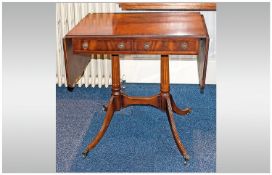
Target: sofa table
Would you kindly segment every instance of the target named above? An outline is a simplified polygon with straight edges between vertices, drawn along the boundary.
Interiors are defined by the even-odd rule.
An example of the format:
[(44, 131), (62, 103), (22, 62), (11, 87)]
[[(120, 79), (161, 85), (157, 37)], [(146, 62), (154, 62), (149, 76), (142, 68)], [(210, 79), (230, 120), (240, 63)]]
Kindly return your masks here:
[[(170, 92), (169, 63), (169, 55), (197, 55), (199, 81), (200, 89), (203, 90), (205, 86), (205, 80), (207, 65), (209, 42), (209, 37), (204, 18), (199, 12), (149, 12), (147, 13), (99, 13), (89, 14), (80, 21), (63, 39), (66, 71), (68, 89), (72, 90), (83, 74), (92, 54), (107, 54), (111, 55), (112, 63), (112, 94), (106, 108), (105, 106), (106, 114), (101, 128), (98, 133), (82, 153), (85, 158), (89, 151), (97, 145), (106, 131), (109, 125), (115, 111), (118, 111), (131, 105), (149, 105), (166, 112), (174, 139), (178, 148), (186, 163), (190, 159), (180, 139), (174, 120), (173, 113), (181, 115), (186, 115), (192, 112), (190, 108), (181, 109), (177, 107)], [(129, 96), (121, 91), (120, 80), (120, 61), (119, 54), (156, 54), (161, 55), (160, 93), (149, 97), (137, 97)]]

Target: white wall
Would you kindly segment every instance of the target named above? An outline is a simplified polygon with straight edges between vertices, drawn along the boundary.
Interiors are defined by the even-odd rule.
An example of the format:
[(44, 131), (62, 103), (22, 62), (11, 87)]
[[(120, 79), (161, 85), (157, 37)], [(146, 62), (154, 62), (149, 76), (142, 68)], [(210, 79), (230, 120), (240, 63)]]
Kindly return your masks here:
[[(138, 83), (160, 83), (160, 63), (159, 56), (155, 59), (148, 59), (149, 56), (143, 56), (142, 59), (137, 58), (121, 59), (121, 75), (127, 82)], [(170, 57), (170, 83), (181, 84), (181, 83), (192, 84), (199, 84), (196, 58), (186, 59), (180, 59)], [(206, 78), (206, 84), (216, 84), (216, 63), (215, 59), (210, 59), (208, 63), (207, 73)]]

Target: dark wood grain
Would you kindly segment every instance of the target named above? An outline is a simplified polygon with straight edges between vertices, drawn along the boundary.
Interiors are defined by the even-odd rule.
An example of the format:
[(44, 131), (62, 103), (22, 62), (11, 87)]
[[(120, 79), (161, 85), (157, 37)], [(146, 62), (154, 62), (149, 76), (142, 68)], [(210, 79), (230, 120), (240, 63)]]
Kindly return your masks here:
[(167, 55), (162, 55), (161, 58), (161, 80), (160, 89), (162, 93), (169, 93), (170, 89), (170, 85), (169, 64), (169, 56)]
[(126, 95), (127, 94), (122, 93), (122, 107), (125, 108), (132, 105), (147, 105), (152, 106), (159, 109), (161, 108), (161, 98), (160, 94), (159, 94), (152, 96), (148, 97), (140, 96), (135, 97)]
[(216, 9), (216, 3), (119, 3), (120, 8), (123, 10), (146, 10), (144, 11), (151, 10), (168, 10), (187, 11), (195, 11), (193, 10), (200, 11), (215, 11)]
[(205, 31), (205, 23), (203, 23), (201, 15), (199, 12), (185, 13), (187, 12), (170, 12), (164, 13), (158, 12), (160, 13), (99, 13), (89, 14), (80, 21), (65, 37), (76, 37), (80, 36), (95, 37), (103, 38), (101, 37), (118, 37), (116, 38), (125, 37), (131, 37), (135, 38), (144, 37), (182, 37), (186, 36), (201, 37), (206, 37), (209, 35)]
[[(169, 39), (161, 38), (144, 38), (136, 39), (132, 38), (122, 39), (118, 38), (110, 39), (91, 39), (83, 38), (79, 39), (77, 38), (73, 38), (73, 43), (74, 53), (86, 53), (95, 54), (99, 53), (112, 54), (162, 54), (170, 54), (193, 55), (197, 55), (199, 50), (199, 40), (196, 38), (173, 38)], [(119, 48), (119, 44), (123, 44), (124, 46), (123, 48)], [(83, 47), (84, 43), (86, 44), (86, 48)], [(182, 47), (184, 45), (187, 47)]]

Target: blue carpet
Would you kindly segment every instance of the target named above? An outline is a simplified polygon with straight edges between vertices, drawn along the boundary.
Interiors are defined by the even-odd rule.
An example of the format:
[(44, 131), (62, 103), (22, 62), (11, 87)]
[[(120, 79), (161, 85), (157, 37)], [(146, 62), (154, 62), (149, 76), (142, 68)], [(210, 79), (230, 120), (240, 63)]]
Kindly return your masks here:
[[(75, 88), (73, 92), (68, 92), (65, 87), (57, 88), (57, 172), (215, 172), (216, 168), (216, 85), (207, 85), (204, 94), (200, 94), (198, 85), (175, 85), (171, 84), (171, 93), (178, 106), (182, 108), (187, 107), (191, 107), (194, 111), (189, 115), (184, 117), (175, 114), (175, 121), (182, 140), (191, 158), (188, 165), (183, 166), (183, 160), (173, 139), (167, 118), (166, 113), (151, 107), (145, 106), (131, 106), (115, 113), (109, 128), (100, 142), (88, 155), (86, 159), (82, 158), (81, 153), (89, 142), (96, 134), (101, 126), (105, 113), (102, 109), (102, 105), (106, 104), (109, 99), (111, 92), (111, 88)], [(159, 93), (159, 84), (126, 84), (125, 92), (129, 95), (142, 96), (147, 96)]]

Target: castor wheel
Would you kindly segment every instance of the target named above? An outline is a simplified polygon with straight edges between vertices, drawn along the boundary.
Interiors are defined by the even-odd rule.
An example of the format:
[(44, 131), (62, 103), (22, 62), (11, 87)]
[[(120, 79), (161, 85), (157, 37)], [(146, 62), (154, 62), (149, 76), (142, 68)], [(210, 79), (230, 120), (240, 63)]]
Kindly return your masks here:
[(188, 115), (192, 113), (192, 110), (191, 107), (186, 115)]
[(187, 165), (190, 158), (189, 155), (185, 155), (184, 157), (183, 155), (184, 161), (184, 165)]
[(86, 149), (82, 152), (82, 157), (85, 159), (87, 156), (89, 151)]
[(107, 106), (105, 105), (103, 105), (103, 110), (106, 111), (107, 111)]

